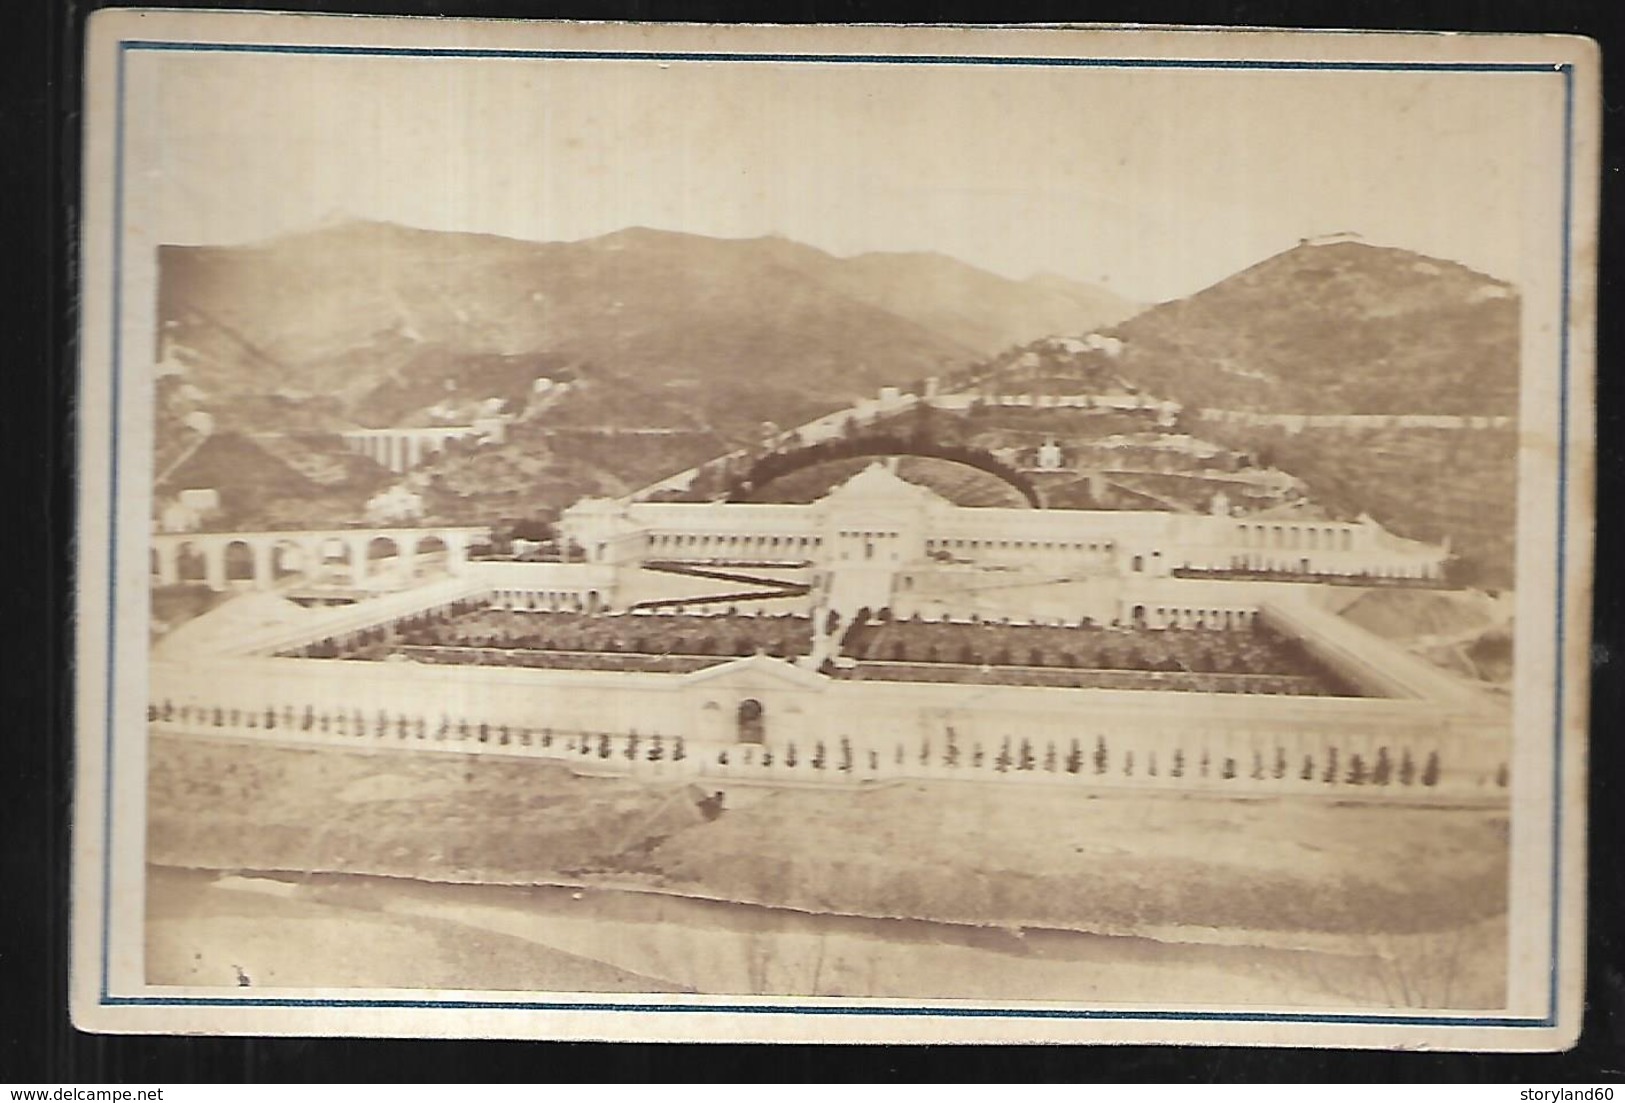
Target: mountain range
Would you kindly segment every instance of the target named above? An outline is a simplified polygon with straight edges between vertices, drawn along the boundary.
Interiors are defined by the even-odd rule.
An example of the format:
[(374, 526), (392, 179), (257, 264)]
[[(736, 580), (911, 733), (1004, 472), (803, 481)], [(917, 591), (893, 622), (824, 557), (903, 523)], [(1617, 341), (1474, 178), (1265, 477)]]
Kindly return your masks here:
[[(220, 488), (233, 526), (352, 521), (368, 496), (396, 477), (338, 446), (336, 429), (467, 420), (495, 404), (516, 415), (504, 444), (447, 453), (409, 476), (437, 518), (476, 522), (557, 510), (585, 493), (619, 494), (759, 439), (761, 422), (794, 425), (890, 386), (937, 374), (1017, 391), (1034, 385), (1026, 361), (1051, 355), (1049, 335), (1108, 334), (1074, 355), (1070, 387), (1093, 373), (1186, 406), (1282, 413), (1517, 414), (1520, 299), (1512, 286), (1449, 261), (1350, 240), (1303, 243), (1185, 298), (1142, 310), (1096, 288), (1050, 276), (1013, 281), (936, 254), (867, 254), (845, 259), (780, 237), (733, 240), (634, 228), (575, 243), (541, 243), (351, 221), (255, 245), (160, 250), (161, 375), (158, 391), (159, 496), (190, 485)], [(1401, 533), (1435, 541), (1450, 536), (1494, 586), (1509, 583), (1516, 431), (1318, 429), (1299, 433), (1198, 420), (1196, 430), (1229, 447), (1267, 451), (1341, 514), (1368, 511)], [(1432, 472), (1424, 493), (1414, 475)]]
[(334, 414), (360, 425), (390, 425), (411, 414), (401, 392), (434, 400), (456, 392), (519, 400), (537, 376), (612, 380), (624, 412), (642, 413), (655, 424), (681, 422), (735, 433), (767, 420), (792, 421), (837, 407), (884, 384), (904, 384), (977, 361), (1000, 348), (1054, 332), (1085, 332), (1122, 321), (1138, 308), (1105, 291), (1053, 277), (1013, 281), (936, 254), (867, 254), (844, 259), (780, 237), (727, 240), (636, 227), (576, 243), (535, 243), (477, 234), (434, 232), (375, 222), (346, 222), (254, 245), (160, 249), (160, 317), (166, 341), (190, 384), (215, 403), (238, 396), (273, 394), (298, 408), (322, 409), (315, 423), (261, 428), (328, 428)]

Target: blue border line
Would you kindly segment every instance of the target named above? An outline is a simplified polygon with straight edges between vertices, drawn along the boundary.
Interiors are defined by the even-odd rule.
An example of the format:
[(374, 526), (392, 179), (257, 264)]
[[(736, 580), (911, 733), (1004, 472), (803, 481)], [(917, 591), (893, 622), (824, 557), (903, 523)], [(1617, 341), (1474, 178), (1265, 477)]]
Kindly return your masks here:
[(102, 872), (103, 920), (101, 955), (101, 990), (103, 1003), (107, 1003), (110, 953), (110, 919), (113, 805), (116, 642), (118, 638), (117, 572), (118, 568), (119, 423), (122, 406), (122, 313), (126, 54), (121, 45), (117, 58), (116, 75), (117, 109), (115, 131), (112, 302), (111, 376), (109, 498), (109, 540), (108, 583), (109, 636), (106, 647), (105, 722), (105, 816), (102, 835), (104, 868)]
[(1522, 72), (1555, 74), (1569, 67), (1561, 64), (1474, 62), (1409, 62), (1124, 58), (1083, 58), (1046, 56), (776, 53), (677, 51), (631, 51), (458, 48), (187, 42), (155, 40), (124, 40), (119, 45), (130, 50), (176, 52), (204, 52), (398, 57), (402, 58), (521, 59), (859, 64), (1109, 68), (1309, 71)]
[(1560, 913), (1559, 905), (1562, 881), (1562, 852), (1560, 844), (1563, 831), (1565, 672), (1563, 657), (1566, 611), (1566, 536), (1568, 505), (1567, 461), (1569, 444), (1570, 398), (1569, 384), (1572, 217), (1572, 179), (1574, 75), (1572, 66), (1564, 66), (1564, 143), (1561, 252), (1562, 260), (1562, 303), (1560, 313), (1559, 442), (1559, 473), (1557, 503), (1558, 534), (1555, 647), (1557, 656), (1554, 701), (1555, 744), (1553, 789), (1554, 841), (1552, 860), (1552, 899), (1550, 941), (1549, 1018), (1555, 1022), (1559, 995)]
[[(1569, 307), (1572, 224), (1574, 67), (1568, 63), (1343, 62), (914, 55), (863, 55), (470, 49), (119, 40), (117, 53), (113, 230), (113, 310), (109, 514), (109, 637), (107, 651), (103, 848), (104, 854), (100, 1002), (102, 1006), (433, 1009), (779, 1014), (983, 1018), (1540, 1028), (1556, 1026), (1559, 979), (1563, 760), (1565, 586), (1569, 421)], [(1545, 1018), (1465, 1017), (1389, 1014), (1124, 1010), (1116, 1011), (1078, 1009), (740, 1004), (598, 1003), (555, 1001), (249, 998), (169, 996), (114, 996), (109, 993), (114, 739), (114, 678), (117, 632), (118, 502), (122, 356), (122, 308), (126, 55), (130, 51), (445, 58), (801, 63), (1294, 71), (1531, 73), (1561, 75), (1565, 83), (1561, 277), (1557, 587), (1554, 809), (1549, 1005)]]

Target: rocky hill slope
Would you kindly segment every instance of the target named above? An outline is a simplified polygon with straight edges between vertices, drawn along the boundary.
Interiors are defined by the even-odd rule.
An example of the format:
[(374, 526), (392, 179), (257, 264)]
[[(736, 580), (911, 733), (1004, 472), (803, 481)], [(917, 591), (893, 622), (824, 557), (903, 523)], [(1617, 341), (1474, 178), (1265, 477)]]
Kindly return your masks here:
[(359, 424), (392, 424), (411, 417), (427, 383), (516, 400), (536, 375), (588, 375), (598, 368), (639, 384), (627, 401), (651, 404), (648, 416), (668, 425), (674, 405), (719, 428), (795, 419), (811, 408), (834, 408), (883, 384), (905, 382), (978, 359), (1011, 342), (1054, 332), (1080, 332), (1122, 320), (1135, 308), (1106, 293), (1060, 281), (1014, 282), (934, 254), (873, 255), (842, 259), (784, 239), (726, 240), (637, 228), (574, 243), (532, 243), (482, 235), (430, 232), (381, 223), (351, 222), (255, 245), (224, 248), (165, 247), (160, 254), (162, 324), (189, 382), (211, 397), (275, 394), (294, 405), (333, 397)]
[(1402, 250), (1340, 241), (1327, 244), (1305, 244), (1270, 258), (1187, 298), (1152, 307), (1112, 331), (1125, 342), (1120, 369), (1147, 389), (1196, 406), (1297, 413), (1515, 414), (1517, 405), (1519, 299), (1513, 287), (1457, 264)]

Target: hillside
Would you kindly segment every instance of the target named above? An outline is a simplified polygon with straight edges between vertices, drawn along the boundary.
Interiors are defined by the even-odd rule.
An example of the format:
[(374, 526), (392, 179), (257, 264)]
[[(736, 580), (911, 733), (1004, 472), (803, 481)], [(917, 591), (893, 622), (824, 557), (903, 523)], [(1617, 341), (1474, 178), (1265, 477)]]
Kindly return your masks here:
[(507, 443), (433, 457), (406, 481), (425, 498), (428, 520), (483, 522), (556, 510), (583, 493), (618, 493), (759, 439), (763, 422), (796, 425), (890, 385), (961, 370), (1009, 344), (1060, 330), (1079, 332), (1123, 319), (1135, 308), (1101, 291), (1053, 277), (1018, 283), (934, 254), (836, 256), (778, 237), (730, 241), (636, 227), (577, 243), (540, 243), (350, 221), (247, 246), (160, 248), (160, 388), (157, 430), (159, 496), (190, 485), (220, 489), (229, 520), (249, 525), (356, 521), (366, 499), (393, 479), (375, 464), (342, 451), (336, 433), (359, 427), (464, 425), (497, 412), (511, 418)]
[[(1116, 357), (1101, 350), (1072, 351), (1073, 342), (1041, 340), (1001, 353), (978, 370), (971, 384), (981, 393), (1018, 395), (1103, 394), (1118, 388), (1185, 404), (1183, 412), (1163, 428), (1144, 412), (977, 403), (961, 417), (938, 413), (932, 431), (939, 439), (1027, 457), (1044, 439), (1055, 439), (1079, 465), (1092, 454), (1091, 439), (1109, 435), (1162, 434), (1175, 441), (1184, 433), (1225, 450), (1228, 457), (1185, 463), (1143, 452), (1129, 464), (1171, 465), (1165, 475), (1114, 476), (1117, 488), (1160, 490), (1165, 501), (1176, 473), (1185, 488), (1170, 493), (1190, 508), (1205, 509), (1218, 484), (1200, 482), (1204, 467), (1275, 469), (1301, 480), (1306, 497), (1324, 515), (1350, 521), (1366, 513), (1399, 535), (1452, 546), (1452, 578), (1463, 584), (1503, 591), (1513, 585), (1518, 435), (1515, 428), (1465, 425), (1456, 428), (1376, 425), (1358, 421), (1313, 427), (1255, 425), (1201, 416), (1202, 400), (1231, 410), (1246, 402), (1277, 410), (1315, 408), (1307, 398), (1243, 397), (1244, 388), (1147, 362), (1128, 341)], [(1114, 495), (1099, 501), (1083, 481), (1064, 486), (1045, 481), (1045, 501), (1053, 507), (1091, 508), (1103, 502), (1115, 508), (1136, 508), (1131, 496)], [(1218, 317), (1204, 319), (1209, 347), (1239, 346), (1247, 342), (1257, 317), (1237, 315), (1226, 330)], [(1408, 270), (1388, 292), (1366, 286), (1364, 301), (1398, 300), (1414, 273)], [(1483, 363), (1516, 363), (1516, 333), (1502, 336), (1510, 347), (1484, 353)], [(1416, 383), (1395, 404), (1426, 401), (1426, 386)], [(1345, 394), (1368, 384), (1351, 368), (1343, 381)], [(1248, 505), (1239, 486), (1225, 486), (1232, 509)], [(1293, 347), (1283, 343), (1273, 349), (1283, 364), (1294, 362)], [(1247, 508), (1264, 508), (1281, 503), (1265, 495)], [(1120, 334), (1142, 325), (1138, 318), (1119, 329)]]
[(1255, 449), (1260, 458), (1306, 481), (1311, 498), (1334, 516), (1352, 517), (1365, 512), (1399, 535), (1436, 543), (1448, 541), (1456, 559), (1452, 577), (1464, 584), (1500, 591), (1514, 585), (1518, 433), (1509, 429), (1453, 430), (1408, 429), (1354, 430), (1319, 429), (1287, 434), (1279, 429), (1247, 429), (1202, 422), (1197, 431), (1219, 442)]
[(1329, 244), (1304, 244), (1268, 259), (1191, 296), (1151, 308), (1111, 331), (1125, 342), (1118, 369), (1146, 389), (1193, 406), (1301, 413), (1515, 414), (1517, 409), (1519, 300), (1513, 287), (1459, 265), (1402, 250), (1341, 241)]
[(871, 303), (985, 354), (1044, 335), (1083, 333), (1124, 321), (1140, 308), (1099, 288), (1048, 275), (1017, 283), (935, 253), (874, 253), (810, 266), (806, 269), (828, 285), (862, 301)]
[[(478, 376), (495, 397), (510, 398), (535, 375), (592, 374), (595, 365), (637, 382), (658, 406), (674, 403), (690, 412), (683, 418), (733, 430), (799, 415), (808, 405), (831, 409), (884, 383), (903, 383), (973, 361), (1011, 342), (1058, 331), (1079, 332), (1120, 320), (1134, 309), (1105, 293), (1059, 280), (1014, 282), (934, 254), (874, 255), (843, 259), (782, 239), (725, 240), (637, 228), (573, 243), (530, 243), (483, 235), (435, 232), (353, 221), (246, 247), (165, 247), (160, 250), (160, 318), (188, 381), (218, 403), (243, 395), (280, 395), (296, 419), (298, 403), (326, 397), (358, 424), (381, 425), (412, 417), (425, 386), (452, 380), (465, 392)], [(259, 428), (309, 429), (301, 423)]]
[(217, 432), (203, 439), (166, 472), (155, 488), (155, 502), (186, 488), (213, 488), (221, 491), (221, 512), (209, 519), (208, 526), (224, 530), (329, 526), (361, 519), (367, 499), (391, 481), (390, 473), (367, 459), (347, 453), (333, 444), (297, 438), (254, 438), (235, 432)]

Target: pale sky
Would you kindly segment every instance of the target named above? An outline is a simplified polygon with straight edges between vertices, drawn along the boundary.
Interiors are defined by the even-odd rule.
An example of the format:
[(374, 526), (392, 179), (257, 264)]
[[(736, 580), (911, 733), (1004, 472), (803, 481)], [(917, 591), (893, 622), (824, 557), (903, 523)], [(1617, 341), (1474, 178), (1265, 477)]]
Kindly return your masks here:
[(250, 242), (348, 216), (538, 240), (578, 240), (636, 224), (730, 238), (778, 234), (837, 253), (932, 250), (1020, 279), (1043, 270), (1098, 284), (1143, 302), (1183, 296), (1313, 235), (1352, 231), (1518, 282), (1535, 152), (1551, 122), (1529, 91), (1543, 75), (1167, 71), (1159, 70), (434, 59), (139, 53), (130, 58), (132, 86), (145, 89), (130, 123), (155, 161), (142, 165), (156, 240), (187, 245)]

